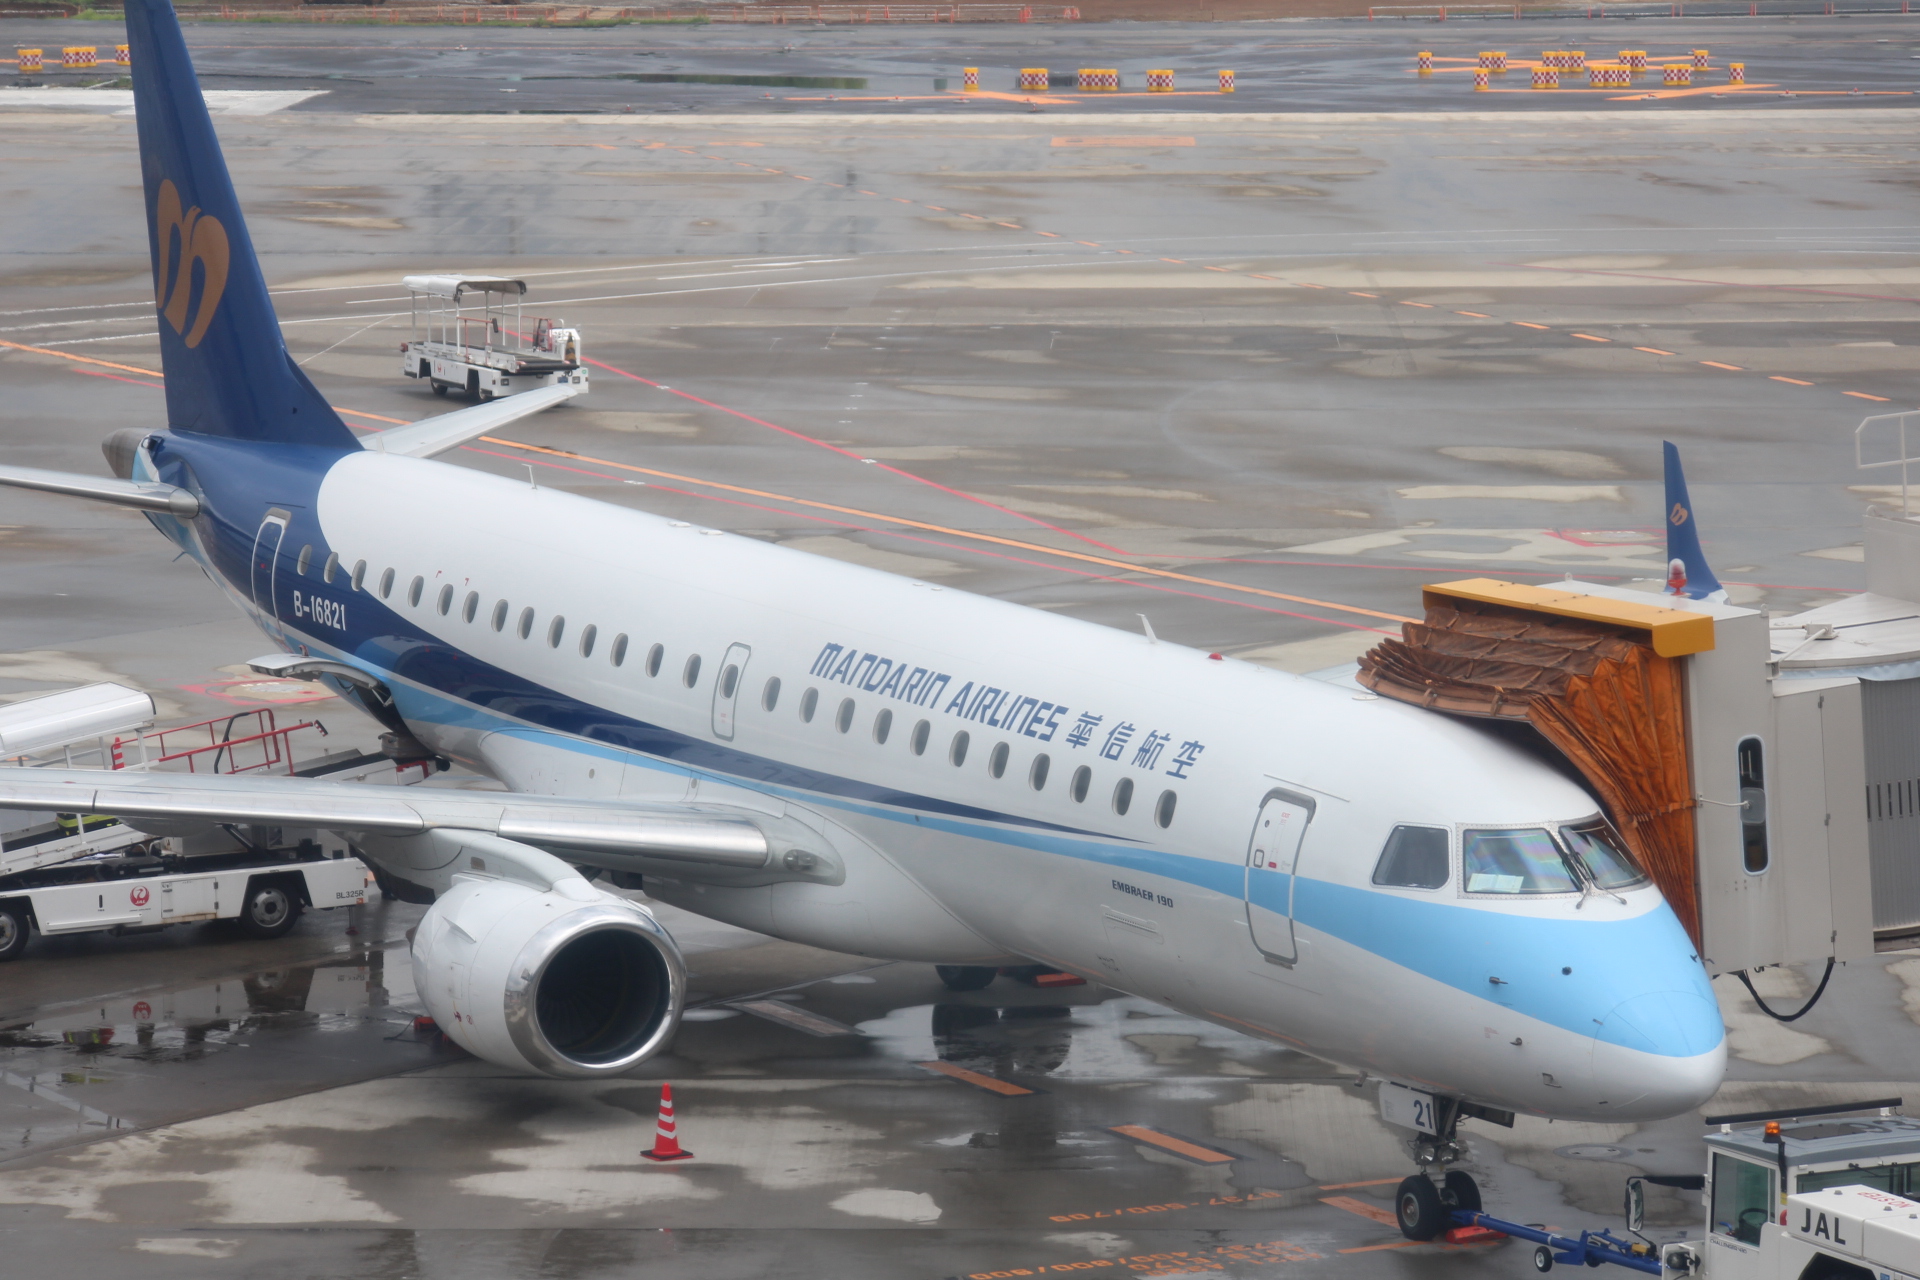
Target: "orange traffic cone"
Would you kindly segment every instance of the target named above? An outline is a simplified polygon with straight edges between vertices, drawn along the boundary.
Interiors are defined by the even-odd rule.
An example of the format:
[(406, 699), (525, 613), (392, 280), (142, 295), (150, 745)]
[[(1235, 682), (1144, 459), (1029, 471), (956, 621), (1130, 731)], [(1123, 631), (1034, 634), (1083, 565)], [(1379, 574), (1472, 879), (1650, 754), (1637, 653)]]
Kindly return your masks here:
[(682, 1149), (677, 1140), (675, 1117), (670, 1083), (663, 1083), (656, 1138), (653, 1149), (642, 1153), (645, 1158), (661, 1162), (692, 1158), (693, 1153)]

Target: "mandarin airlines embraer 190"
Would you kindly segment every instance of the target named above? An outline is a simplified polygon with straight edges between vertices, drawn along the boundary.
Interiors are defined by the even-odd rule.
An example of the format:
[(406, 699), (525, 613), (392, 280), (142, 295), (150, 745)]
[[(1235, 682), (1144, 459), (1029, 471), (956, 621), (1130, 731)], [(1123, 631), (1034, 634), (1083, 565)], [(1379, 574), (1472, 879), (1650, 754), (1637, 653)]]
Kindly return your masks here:
[[(999, 965), (1038, 962), (1327, 1059), (1406, 1090), (1421, 1164), (1447, 1164), (1459, 1115), (1633, 1122), (1676, 1115), (1707, 1100), (1722, 1080), (1725, 1029), (1702, 965), (1678, 919), (1578, 785), (1474, 726), (1353, 690), (432, 460), (430, 456), (571, 395), (556, 385), (358, 439), (290, 360), (169, 0), (126, 4), (169, 425), (117, 433), (105, 447), (117, 479), (6, 467), (5, 482), (139, 508), (269, 635), (277, 651), (256, 668), (327, 683), (384, 722), (396, 747), (456, 761), (503, 782), (505, 792), (383, 787), (271, 778), (35, 771), (0, 788), (8, 806), (119, 814), (146, 830), (199, 822), (308, 825), (343, 833), (397, 895), (431, 903), (412, 944), (420, 999), (453, 1040), (492, 1064), (569, 1078), (620, 1074), (662, 1049), (680, 1022), (685, 970), (672, 940), (646, 909), (589, 882), (602, 872), (687, 911), (819, 948), (939, 965), (950, 986), (979, 985)], [(1475, 1194), (1458, 1171), (1440, 1184), (1452, 1200)]]

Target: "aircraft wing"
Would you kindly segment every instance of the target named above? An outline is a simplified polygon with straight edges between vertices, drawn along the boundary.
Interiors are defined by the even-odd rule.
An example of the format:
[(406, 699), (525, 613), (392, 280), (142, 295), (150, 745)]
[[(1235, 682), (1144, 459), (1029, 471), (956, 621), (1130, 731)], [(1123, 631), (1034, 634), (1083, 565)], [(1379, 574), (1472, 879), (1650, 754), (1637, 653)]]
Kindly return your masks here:
[(455, 447), (480, 435), (541, 411), (572, 397), (576, 392), (572, 384), (560, 384), (515, 394), (363, 437), (362, 444), (366, 449), (425, 459)]
[(174, 774), (88, 770), (0, 769), (0, 809), (111, 814), (122, 818), (260, 825), (284, 825), (402, 837), (442, 828), (482, 832), (547, 849), (613, 852), (749, 870), (767, 865), (773, 848), (765, 832), (745, 815), (712, 807), (589, 801), (515, 793), (331, 782), (291, 777)]
[(63, 494), (135, 509), (158, 512), (189, 519), (198, 516), (200, 502), (191, 492), (171, 485), (9, 465), (0, 467), (0, 485)]

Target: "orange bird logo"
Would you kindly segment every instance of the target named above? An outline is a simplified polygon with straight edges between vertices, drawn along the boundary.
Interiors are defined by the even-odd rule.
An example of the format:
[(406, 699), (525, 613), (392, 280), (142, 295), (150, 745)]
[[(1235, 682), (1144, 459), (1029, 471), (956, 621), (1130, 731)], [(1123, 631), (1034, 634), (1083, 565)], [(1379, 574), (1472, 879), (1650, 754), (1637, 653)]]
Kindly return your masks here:
[[(225, 288), (230, 262), (229, 240), (222, 224), (195, 206), (183, 211), (179, 193), (171, 180), (163, 180), (158, 191), (156, 217), (158, 268), (156, 272), (156, 304), (162, 316), (183, 339), (187, 348), (197, 347), (207, 331)], [(193, 303), (194, 264), (200, 265), (201, 286), (197, 308)]]

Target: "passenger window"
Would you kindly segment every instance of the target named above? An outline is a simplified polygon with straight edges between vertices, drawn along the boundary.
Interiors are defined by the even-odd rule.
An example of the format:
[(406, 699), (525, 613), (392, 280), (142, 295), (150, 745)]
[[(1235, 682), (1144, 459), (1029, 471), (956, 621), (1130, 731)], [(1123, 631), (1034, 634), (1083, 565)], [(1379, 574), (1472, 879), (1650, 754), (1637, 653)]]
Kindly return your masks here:
[(302, 545), (296, 563), (296, 573), (301, 577), (307, 576), (311, 563), (313, 548), (309, 545)]
[(1076, 803), (1083, 803), (1089, 794), (1092, 772), (1090, 767), (1084, 765), (1077, 768), (1072, 776), (1069, 788), (1069, 794)]
[(657, 676), (662, 666), (664, 655), (664, 646), (657, 643), (650, 647), (645, 665), (646, 674), (650, 677)]
[(766, 683), (763, 690), (762, 701), (763, 709), (769, 712), (775, 711), (781, 691), (781, 680), (777, 677), (771, 677)]
[(884, 745), (890, 735), (893, 714), (890, 709), (882, 709), (876, 716), (873, 729), (875, 743)]
[(443, 584), (437, 598), (437, 610), (440, 615), (445, 616), (450, 612), (454, 596), (454, 587), (450, 584)]
[(1010, 746), (1003, 742), (996, 745), (989, 754), (988, 770), (991, 776), (997, 779), (1003, 777), (1007, 766), (1010, 754)]
[(1711, 1200), (1712, 1229), (1716, 1233), (1750, 1245), (1759, 1246), (1762, 1227), (1771, 1220), (1774, 1197), (1772, 1172), (1765, 1167), (1716, 1152), (1713, 1157), (1713, 1180)]
[(1035, 756), (1029, 770), (1029, 786), (1037, 792), (1044, 789), (1050, 772), (1050, 757), (1043, 753)]
[(368, 566), (365, 560), (356, 561), (351, 578), (351, 587), (357, 593), (363, 589), (365, 574)]
[(685, 687), (692, 689), (697, 683), (701, 667), (701, 659), (698, 654), (690, 655), (684, 667), (682, 679)]
[(597, 637), (597, 627), (593, 624), (588, 624), (581, 633), (578, 647), (580, 655), (584, 658), (590, 658), (594, 650)]
[(1736, 746), (1742, 809), (1740, 815), (1745, 869), (1752, 874), (1767, 871), (1770, 861), (1767, 814), (1767, 801), (1762, 742), (1756, 738), (1745, 738)]
[(737, 664), (730, 664), (724, 668), (720, 682), (720, 696), (725, 699), (733, 699), (738, 686), (739, 668)]
[(855, 702), (851, 699), (843, 699), (836, 713), (835, 724), (838, 731), (843, 734), (849, 731), (855, 712)]
[(535, 612), (532, 607), (525, 607), (520, 613), (516, 630), (519, 637), (524, 640), (530, 637), (535, 617)]
[(463, 603), (462, 610), (462, 616), (464, 621), (470, 624), (474, 621), (476, 616), (480, 597), (477, 592), (469, 592)]
[(929, 721), (921, 720), (916, 723), (910, 737), (910, 749), (915, 756), (923, 756), (929, 743), (931, 727)]
[(1561, 828), (1560, 834), (1571, 855), (1597, 887), (1608, 890), (1632, 888), (1645, 883), (1648, 878), (1634, 861), (1617, 832), (1603, 821), (1597, 820), (1589, 823)]
[(547, 630), (547, 642), (550, 648), (558, 648), (564, 635), (565, 625), (565, 618), (560, 615), (555, 615)]
[(963, 765), (967, 755), (970, 739), (968, 732), (963, 730), (956, 733), (951, 743), (949, 751), (950, 763), (957, 767)]
[(390, 598), (395, 581), (395, 570), (390, 568), (382, 573), (379, 585), (379, 594), (382, 599)]
[(510, 604), (505, 600), (501, 598), (493, 608), (491, 616), (491, 627), (496, 632), (502, 632), (505, 628), (509, 614)]
[(818, 690), (810, 687), (802, 696), (799, 705), (799, 716), (804, 723), (810, 723), (815, 716), (818, 702)]
[(1173, 819), (1177, 803), (1177, 794), (1169, 789), (1161, 794), (1155, 808), (1155, 820), (1157, 825), (1163, 829), (1169, 828)]
[(629, 641), (628, 634), (621, 633), (616, 635), (609, 652), (609, 659), (612, 666), (619, 667), (623, 665), (628, 651)]
[(1516, 830), (1468, 830), (1463, 837), (1463, 869), (1468, 893), (1525, 894), (1565, 893), (1577, 890), (1570, 868), (1549, 833), (1543, 829)]
[(1115, 813), (1122, 816), (1126, 815), (1130, 807), (1134, 789), (1134, 785), (1131, 779), (1122, 777), (1116, 785), (1112, 799), (1112, 806)]
[(335, 552), (328, 555), (323, 565), (322, 572), (322, 578), (325, 583), (332, 584), (337, 576), (340, 565), (339, 554)]
[(1436, 889), (1446, 885), (1450, 877), (1449, 838), (1447, 829), (1404, 825), (1395, 828), (1390, 835), (1372, 877), (1372, 883), (1377, 885), (1423, 889)]
[(407, 597), (410, 606), (418, 606), (422, 598), (424, 587), (424, 580), (422, 576), (416, 575), (412, 580), (408, 588)]

